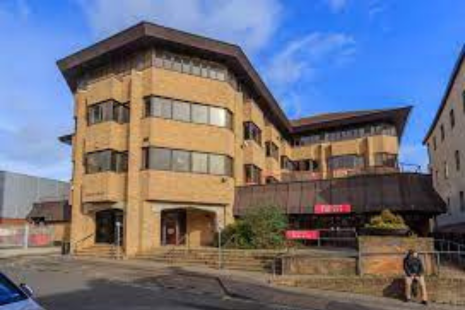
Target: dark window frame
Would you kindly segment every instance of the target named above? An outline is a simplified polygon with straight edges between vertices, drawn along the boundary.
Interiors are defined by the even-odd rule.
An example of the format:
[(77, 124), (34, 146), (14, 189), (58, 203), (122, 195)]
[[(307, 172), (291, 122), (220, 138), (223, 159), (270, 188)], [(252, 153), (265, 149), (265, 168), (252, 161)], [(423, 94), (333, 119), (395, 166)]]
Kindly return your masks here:
[[(128, 152), (123, 150), (123, 152), (110, 149), (101, 150), (87, 153), (86, 152), (84, 159), (85, 174), (93, 174), (106, 172), (125, 173), (128, 171)], [(109, 158), (109, 161), (105, 163), (97, 161), (102, 161), (102, 158), (106, 153)], [(92, 156), (96, 162), (95, 162), (94, 166), (90, 166), (90, 161), (92, 160)]]
[(247, 164), (245, 165), (244, 166), (244, 182), (247, 184), (262, 184), (262, 169), (252, 164)]
[(270, 158), (274, 158), (277, 161), (279, 161), (279, 147), (272, 141), (266, 141), (265, 144), (265, 149), (266, 157)]
[(262, 131), (254, 122), (250, 121), (246, 121), (243, 125), (244, 129), (244, 140), (247, 141), (253, 141), (259, 145), (260, 146), (262, 146)]
[(129, 107), (127, 103), (122, 103), (116, 100), (112, 99), (105, 100), (91, 104), (86, 107), (86, 121), (88, 126), (94, 125), (107, 122), (116, 122), (120, 124), (124, 124), (129, 122), (130, 116), (130, 111)]

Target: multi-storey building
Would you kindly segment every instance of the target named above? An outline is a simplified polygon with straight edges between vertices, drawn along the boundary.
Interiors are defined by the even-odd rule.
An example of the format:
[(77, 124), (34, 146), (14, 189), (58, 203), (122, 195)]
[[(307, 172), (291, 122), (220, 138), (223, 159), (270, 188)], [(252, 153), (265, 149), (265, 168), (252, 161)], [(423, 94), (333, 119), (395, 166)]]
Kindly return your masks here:
[[(329, 114), (292, 121), (288, 119), (241, 49), (237, 46), (147, 23), (142, 23), (59, 61), (58, 65), (74, 95), (76, 128), (72, 138), (74, 164), (72, 198), (72, 247), (83, 246), (97, 242), (113, 242), (121, 235), (126, 255), (130, 256), (166, 244), (210, 245), (216, 229), (234, 221), (233, 206), (238, 202), (236, 188), (261, 184), (331, 179), (353, 175), (399, 173), (398, 159), (399, 143), (411, 107), (391, 109)], [(122, 229), (117, 229), (118, 223), (122, 223)]]
[(461, 52), (448, 83), (446, 90), (439, 108), (426, 136), (423, 143), (427, 145), (430, 164), (430, 169), (433, 176), (434, 186), (443, 199), (447, 203), (448, 212), (438, 218), (438, 225), (441, 231), (448, 232), (465, 232), (465, 130), (465, 46)]

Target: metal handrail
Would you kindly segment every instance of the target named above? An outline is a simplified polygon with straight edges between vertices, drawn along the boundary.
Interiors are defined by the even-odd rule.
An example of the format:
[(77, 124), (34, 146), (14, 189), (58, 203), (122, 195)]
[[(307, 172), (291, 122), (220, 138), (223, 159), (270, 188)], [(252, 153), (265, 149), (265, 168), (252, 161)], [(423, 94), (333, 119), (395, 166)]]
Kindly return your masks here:
[[(172, 245), (171, 249), (168, 250), (165, 255), (170, 260), (170, 264), (173, 264), (173, 259), (171, 259), (170, 258), (171, 253), (173, 253), (177, 248), (177, 247), (185, 241), (186, 241), (186, 236), (188, 235), (184, 235), (173, 245)], [(189, 251), (189, 247), (187, 245), (186, 249), (187, 253)]]
[(230, 244), (232, 241), (236, 239), (237, 235), (238, 234), (234, 234), (230, 236), (223, 245), (218, 245), (223, 248), (227, 248), (228, 244)]
[(77, 241), (73, 244), (74, 246), (72, 247), (76, 249), (78, 246), (78, 245), (87, 240), (95, 235), (96, 234), (92, 233), (83, 238)]

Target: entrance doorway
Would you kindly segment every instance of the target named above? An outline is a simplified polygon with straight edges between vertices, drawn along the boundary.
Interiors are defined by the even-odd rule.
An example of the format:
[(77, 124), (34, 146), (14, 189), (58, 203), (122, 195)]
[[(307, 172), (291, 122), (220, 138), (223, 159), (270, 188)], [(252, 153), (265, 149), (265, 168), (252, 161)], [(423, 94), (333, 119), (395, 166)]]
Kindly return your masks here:
[[(122, 244), (123, 236), (123, 211), (115, 209), (111, 209), (107, 210), (96, 212), (96, 226), (95, 243), (102, 243), (115, 244), (119, 240), (120, 245)], [(117, 223), (121, 224), (117, 230)], [(119, 234), (118, 239), (117, 236), (118, 232)]]
[(162, 245), (184, 245), (186, 242), (185, 238), (186, 232), (186, 209), (177, 209), (175, 210), (166, 210), (162, 211), (161, 218), (162, 225), (161, 226)]

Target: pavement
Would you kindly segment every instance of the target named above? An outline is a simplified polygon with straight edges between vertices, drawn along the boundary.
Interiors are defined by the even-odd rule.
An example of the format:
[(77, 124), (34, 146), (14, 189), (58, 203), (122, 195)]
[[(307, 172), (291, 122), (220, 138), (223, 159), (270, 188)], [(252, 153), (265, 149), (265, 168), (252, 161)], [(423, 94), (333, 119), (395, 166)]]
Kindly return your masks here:
[[(297, 309), (324, 310), (380, 310), (425, 309), (423, 305), (402, 302), (396, 300), (341, 293), (289, 288), (273, 287), (270, 283), (270, 276), (258, 273), (254, 273), (217, 270), (201, 267), (168, 266), (160, 263), (133, 260), (123, 261), (96, 259), (79, 259), (54, 255), (38, 257), (22, 257), (0, 261), (0, 270), (19, 283), (26, 283), (34, 289), (37, 300), (48, 310), (63, 309), (72, 310), (137, 309), (203, 309), (207, 310), (222, 309)], [(458, 307), (439, 305), (430, 305), (427, 309), (459, 309)]]
[(0, 259), (17, 257), (24, 256), (37, 256), (53, 254), (59, 254), (61, 250), (60, 247), (40, 247), (36, 248), (7, 248), (9, 249), (0, 248)]

